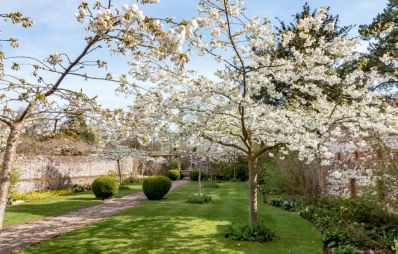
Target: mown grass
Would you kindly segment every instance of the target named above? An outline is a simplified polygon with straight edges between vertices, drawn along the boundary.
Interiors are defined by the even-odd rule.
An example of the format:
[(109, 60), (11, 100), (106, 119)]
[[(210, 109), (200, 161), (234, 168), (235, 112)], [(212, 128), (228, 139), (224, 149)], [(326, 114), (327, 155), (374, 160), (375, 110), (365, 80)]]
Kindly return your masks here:
[[(95, 198), (95, 197), (91, 190), (87, 191), (63, 196), (57, 196), (49, 198), (27, 202), (22, 204), (10, 207), (6, 209), (5, 218), (5, 228), (17, 224), (18, 224), (35, 220), (48, 216), (53, 216), (58, 215), (80, 208), (96, 204), (102, 201)], [(123, 196), (134, 192), (141, 191), (141, 183), (137, 183), (129, 184), (124, 188), (119, 191), (117, 197)]]
[(79, 230), (26, 249), (20, 253), (160, 253), (248, 253), (253, 254), (257, 253), (278, 254), (284, 253), (305, 254), (319, 254), (323, 253), (320, 233), (308, 222), (297, 215), (263, 204), (259, 203), (259, 219), (264, 221), (268, 226), (276, 232), (277, 238), (269, 243), (239, 242), (224, 237), (231, 222), (247, 222), (247, 183), (221, 183), (219, 188), (205, 188), (205, 192), (213, 197), (213, 202), (208, 204), (193, 204), (185, 202), (198, 188), (194, 182), (173, 191), (164, 199), (160, 201), (149, 201), (139, 206), (85, 227)]

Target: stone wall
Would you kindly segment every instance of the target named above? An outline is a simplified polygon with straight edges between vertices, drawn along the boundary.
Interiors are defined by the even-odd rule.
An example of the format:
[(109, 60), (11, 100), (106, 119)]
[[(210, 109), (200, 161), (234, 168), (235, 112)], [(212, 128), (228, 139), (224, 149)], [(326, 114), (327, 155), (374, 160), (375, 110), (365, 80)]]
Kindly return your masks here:
[[(97, 176), (109, 174), (117, 174), (118, 170), (116, 161), (92, 156), (20, 156), (16, 159), (14, 167), (18, 173), (19, 177), (18, 181), (13, 190), (21, 193), (33, 191), (68, 187), (77, 184), (90, 184)], [(157, 163), (151, 162), (139, 157), (128, 157), (121, 160), (121, 166), (123, 178), (137, 178), (142, 175), (159, 174), (161, 170), (161, 165)]]

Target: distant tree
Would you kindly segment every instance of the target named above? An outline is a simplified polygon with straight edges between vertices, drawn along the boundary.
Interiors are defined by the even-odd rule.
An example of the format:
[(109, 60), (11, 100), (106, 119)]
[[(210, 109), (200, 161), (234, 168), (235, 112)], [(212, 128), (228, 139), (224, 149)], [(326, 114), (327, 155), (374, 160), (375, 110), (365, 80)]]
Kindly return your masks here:
[[(306, 33), (312, 40), (312, 44), (309, 46), (305, 39), (299, 34), (303, 32), (301, 25), (302, 20), (309, 17), (316, 18), (318, 10), (312, 10), (308, 3), (304, 3), (302, 10), (294, 15), (294, 20), (288, 24), (284, 21), (279, 19), (279, 25), (276, 25), (276, 33), (280, 36), (288, 36), (292, 39), (286, 43), (278, 43), (274, 54), (276, 54), (280, 57), (287, 57), (292, 58), (294, 55), (293, 48), (297, 51), (304, 53), (306, 49), (320, 47), (324, 43), (333, 42), (336, 38), (347, 37), (348, 33), (352, 28), (352, 25), (346, 26), (340, 26), (339, 15), (334, 15), (330, 13), (330, 7), (325, 8), (326, 11), (325, 16), (316, 26), (310, 28)], [(331, 56), (334, 54), (328, 53), (326, 54)]]
[[(397, 97), (398, 75), (398, 0), (389, 0), (386, 8), (374, 18), (371, 24), (367, 25), (361, 25), (359, 31), (363, 39), (370, 41), (368, 49), (368, 53), (364, 55), (363, 61), (364, 71), (369, 70), (372, 68), (376, 68), (381, 74), (388, 74), (392, 76), (392, 78), (385, 82), (380, 84), (378, 88), (380, 90), (389, 90), (390, 98), (395, 101)], [(396, 91), (393, 93), (390, 91)]]
[(83, 114), (77, 114), (73, 115), (69, 115), (68, 114), (67, 119), (61, 126), (61, 127), (59, 131), (67, 135), (79, 138), (85, 142), (92, 144), (95, 144), (98, 140), (97, 134), (92, 126), (88, 125), (86, 120)]
[[(325, 17), (313, 26), (303, 27), (303, 20), (310, 18), (315, 19), (318, 12), (316, 9), (312, 10), (308, 3), (304, 3), (301, 11), (295, 14), (292, 22), (288, 23), (278, 18), (279, 24), (275, 25), (275, 32), (276, 36), (281, 38), (276, 44), (274, 48), (270, 48), (267, 52), (256, 47), (252, 47), (256, 54), (261, 55), (269, 55), (273, 61), (282, 58), (288, 60), (293, 60), (297, 57), (297, 53), (308, 55), (310, 49), (314, 49), (319, 48), (328, 43), (332, 43), (337, 39), (342, 38), (346, 38), (353, 26), (340, 26), (339, 15), (334, 15), (329, 12), (330, 8), (325, 8)], [(312, 99), (299, 89), (292, 89), (292, 83), (277, 81), (278, 79), (269, 74), (269, 78), (276, 84), (275, 88), (276, 92), (283, 94), (278, 100), (268, 94), (266, 88), (261, 89), (259, 94), (255, 95), (258, 100), (277, 105), (283, 104), (293, 96), (304, 96), (308, 99)], [(331, 87), (325, 82), (316, 81), (315, 84), (326, 93), (331, 100), (337, 100), (339, 92), (336, 87)], [(345, 64), (335, 69), (340, 72), (342, 76), (353, 70), (352, 64)], [(331, 59), (336, 59), (341, 56), (332, 51), (325, 52), (325, 56)], [(304, 88), (306, 82), (304, 78), (296, 81), (301, 83)], [(308, 39), (312, 42), (310, 46)]]
[(397, 47), (398, 39), (398, 0), (389, 0), (386, 8), (374, 18), (371, 24), (360, 26), (359, 31), (363, 39), (370, 41), (369, 48), (369, 53), (367, 54), (368, 60), (366, 67), (369, 68), (376, 67), (380, 72), (393, 74), (398, 79), (398, 69), (397, 62), (390, 62), (386, 63), (382, 61), (383, 56), (386, 54), (398, 60), (398, 45)]

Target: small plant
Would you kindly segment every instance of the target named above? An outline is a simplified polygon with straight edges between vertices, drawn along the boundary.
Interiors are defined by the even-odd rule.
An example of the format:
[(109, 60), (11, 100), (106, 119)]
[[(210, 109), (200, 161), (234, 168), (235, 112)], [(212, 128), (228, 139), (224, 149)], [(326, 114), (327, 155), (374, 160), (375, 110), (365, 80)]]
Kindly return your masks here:
[(171, 181), (169, 178), (162, 176), (149, 176), (143, 180), (143, 191), (146, 196), (149, 200), (159, 200), (161, 199), (167, 194), (171, 187)]
[(115, 178), (110, 176), (100, 176), (94, 180), (92, 184), (92, 188), (93, 192), (98, 199), (106, 199), (110, 198), (114, 196), (118, 193), (119, 188), (119, 184)]
[(170, 180), (174, 181), (179, 179), (180, 177), (180, 171), (176, 169), (172, 169), (174, 170), (170, 170), (167, 172), (167, 176), (171, 179)]
[[(191, 181), (198, 181), (199, 177), (200, 171), (195, 169), (196, 170), (192, 170), (190, 173), (190, 177)], [(205, 178), (204, 177), (204, 175), (202, 172), (201, 174), (201, 179)]]
[(398, 239), (394, 239), (394, 246), (392, 246), (392, 250), (395, 251), (396, 254), (398, 254)]
[(302, 212), (306, 209), (306, 206), (302, 201), (298, 200), (291, 200), (293, 201), (282, 199), (283, 198), (278, 198), (276, 199), (272, 199), (271, 201), (271, 205), (288, 211), (301, 213)]
[(73, 193), (74, 192), (83, 192), (91, 189), (91, 186), (87, 185), (82, 185), (76, 184), (72, 186)]
[(341, 230), (332, 230), (334, 231), (325, 232), (323, 236), (323, 239), (324, 245), (328, 247), (329, 248), (331, 248), (342, 245), (342, 244), (348, 242), (346, 241), (350, 239), (350, 237), (347, 231)]
[(229, 234), (226, 235), (226, 237), (230, 237), (234, 240), (243, 241), (250, 241), (263, 242), (272, 241), (275, 237), (275, 233), (270, 229), (262, 222), (258, 222), (252, 226), (247, 224), (232, 224), (229, 228)]
[(333, 254), (362, 254), (364, 253), (355, 247), (356, 246), (350, 245), (342, 245), (331, 249), (332, 253)]
[(189, 203), (202, 204), (208, 203), (212, 202), (212, 197), (210, 195), (202, 194), (194, 194), (189, 198), (187, 202)]
[(271, 205), (275, 207), (281, 208), (284, 207), (287, 201), (281, 198), (276, 198), (278, 199), (272, 199), (271, 201)]

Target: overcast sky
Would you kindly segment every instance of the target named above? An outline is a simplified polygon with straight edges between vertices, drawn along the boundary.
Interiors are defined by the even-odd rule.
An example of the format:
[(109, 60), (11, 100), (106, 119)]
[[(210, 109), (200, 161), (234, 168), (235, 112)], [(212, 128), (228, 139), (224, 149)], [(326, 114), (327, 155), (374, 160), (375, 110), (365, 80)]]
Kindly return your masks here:
[[(81, 24), (75, 21), (74, 14), (80, 2), (79, 0), (0, 0), (0, 13), (19, 11), (35, 20), (35, 26), (30, 29), (23, 29), (18, 26), (5, 25), (0, 22), (0, 29), (3, 33), (2, 37), (15, 37), (19, 39), (21, 47), (16, 50), (8, 50), (7, 55), (28, 55), (40, 58), (44, 58), (53, 52), (66, 52), (72, 56), (77, 55), (84, 46), (84, 39), (86, 32)], [(260, 17), (267, 17), (274, 21), (276, 16), (287, 21), (292, 20), (292, 15), (301, 10), (302, 5), (307, 1), (312, 8), (318, 8), (322, 6), (330, 6), (332, 14), (340, 14), (341, 25), (356, 25), (370, 23), (373, 17), (377, 15), (386, 6), (387, 0), (306, 0), (246, 0), (246, 5), (249, 15), (256, 15)], [(97, 95), (101, 104), (108, 107), (123, 107), (130, 103), (132, 99), (120, 96), (115, 99), (114, 92), (115, 86), (99, 82), (88, 82), (78, 79), (70, 78), (62, 85), (66, 87), (81, 88), (90, 95)], [(144, 6), (144, 14), (151, 16), (164, 16), (189, 19), (195, 15), (197, 0), (161, 0), (161, 4)], [(110, 61), (109, 66), (116, 75), (126, 69), (125, 60), (117, 57), (106, 57)], [(214, 65), (207, 63), (205, 59), (195, 60), (192, 64), (200, 67), (203, 73), (213, 73)], [(120, 6), (125, 3), (131, 4), (137, 1), (119, 0), (114, 0), (114, 6)], [(352, 31), (353, 36), (357, 35), (357, 26)]]

